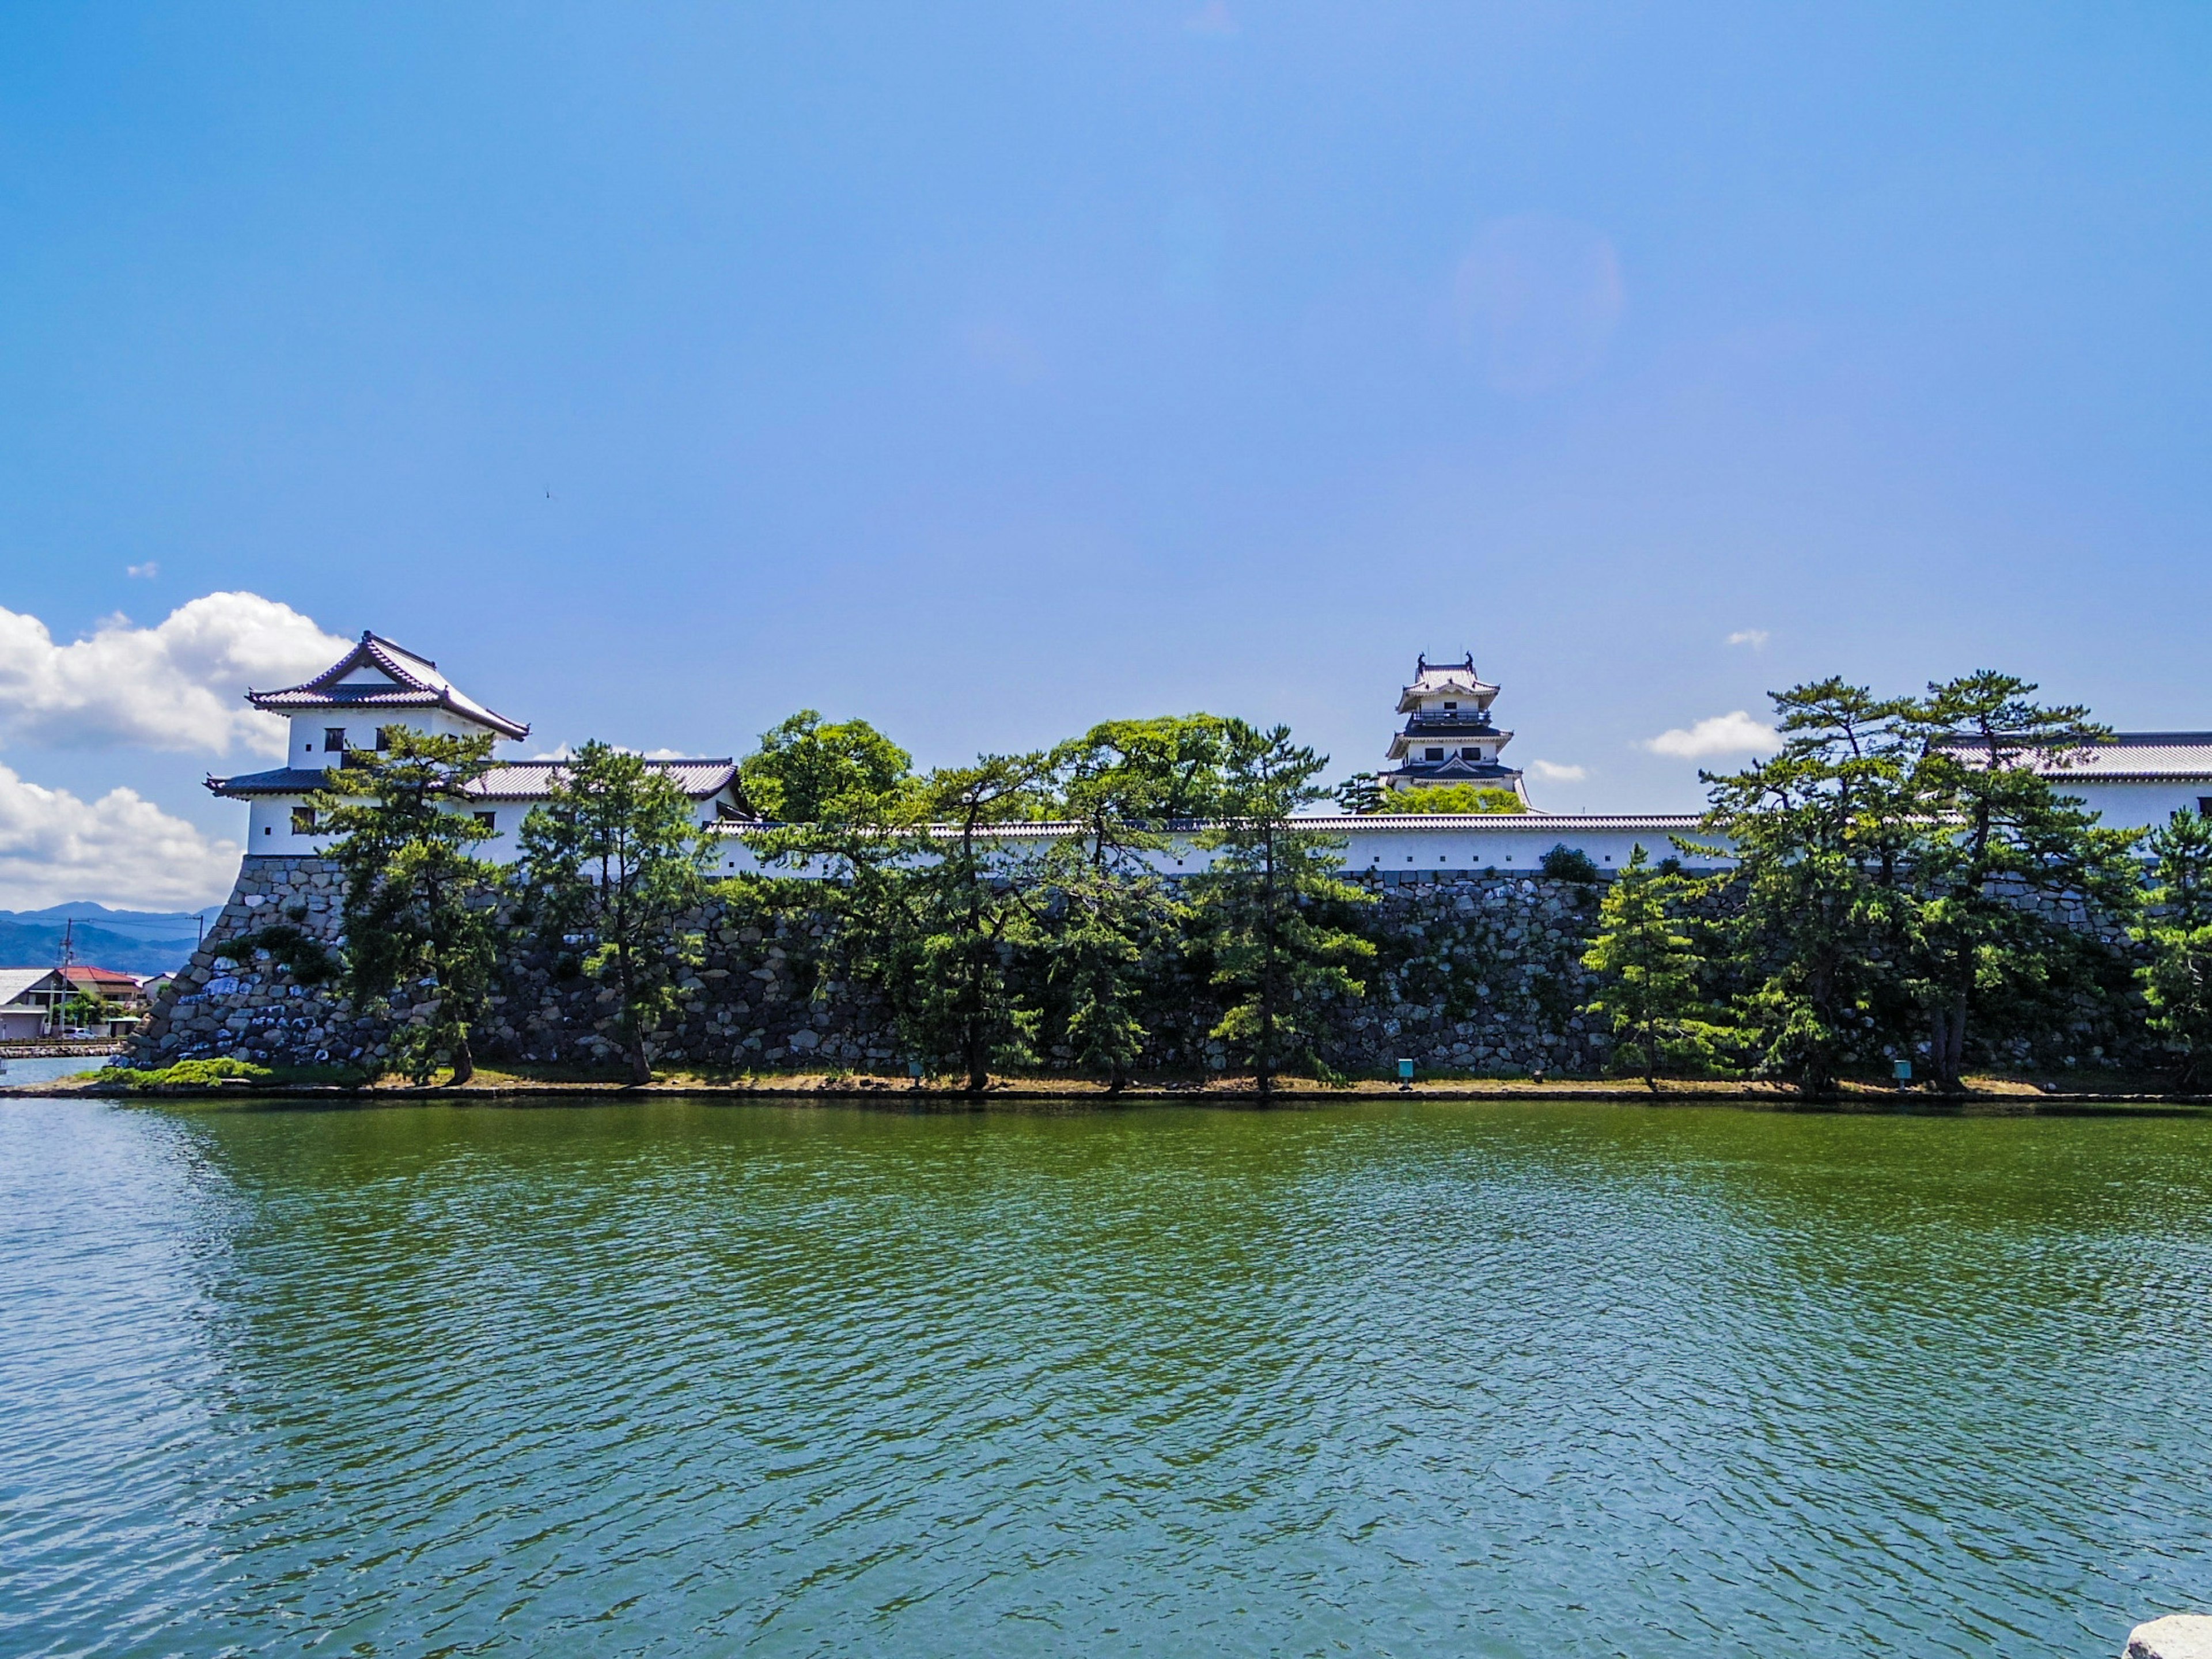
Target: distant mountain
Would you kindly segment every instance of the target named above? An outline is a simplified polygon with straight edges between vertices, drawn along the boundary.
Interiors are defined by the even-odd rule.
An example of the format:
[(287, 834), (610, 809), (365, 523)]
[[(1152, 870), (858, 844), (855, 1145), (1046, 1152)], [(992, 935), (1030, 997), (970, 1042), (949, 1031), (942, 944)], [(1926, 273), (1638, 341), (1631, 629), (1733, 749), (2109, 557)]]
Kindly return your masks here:
[(0, 911), (0, 921), (58, 925), (72, 919), (81, 927), (88, 922), (110, 933), (145, 939), (172, 939), (197, 933), (202, 918), (212, 924), (224, 908), (217, 903), (198, 912), (155, 913), (112, 909), (94, 902), (79, 900), (33, 911)]
[(74, 957), (81, 963), (144, 975), (182, 968), (198, 943), (201, 920), (211, 922), (222, 913), (220, 905), (198, 913), (158, 913), (113, 910), (90, 902), (76, 902), (28, 912), (0, 911), (0, 966), (46, 967), (58, 963), (65, 930), (69, 933)]

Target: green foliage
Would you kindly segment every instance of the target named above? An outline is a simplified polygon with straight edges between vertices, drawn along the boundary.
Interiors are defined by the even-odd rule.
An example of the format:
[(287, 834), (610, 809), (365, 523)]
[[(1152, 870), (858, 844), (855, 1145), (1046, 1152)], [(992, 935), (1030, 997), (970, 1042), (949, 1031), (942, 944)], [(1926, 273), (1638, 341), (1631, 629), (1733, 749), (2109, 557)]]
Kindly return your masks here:
[(2074, 977), (2082, 940), (2038, 901), (2075, 900), (2111, 915), (2127, 916), (2142, 901), (2140, 873), (2132, 854), (2136, 831), (2106, 830), (2055, 780), (2081, 751), (2111, 736), (2079, 706), (2044, 707), (2032, 701), (2035, 684), (1984, 671), (1929, 688), (1925, 698), (1901, 705), (1900, 726), (1918, 748), (1909, 776), (1911, 849), (1904, 871), (1913, 903), (1912, 981), (1929, 1013), (1931, 1061), (1939, 1082), (1957, 1086), (1969, 1022), (1991, 1006), (2020, 1002), (2055, 976)]
[(1956, 1086), (1970, 1023), (1996, 1022), (2081, 973), (2081, 938), (2050, 913), (2051, 901), (2067, 900), (2124, 915), (2137, 899), (2128, 832), (2103, 830), (2054, 780), (2072, 755), (2102, 735), (2079, 708), (2046, 708), (2031, 701), (2035, 686), (2006, 676), (1980, 673), (1930, 687), (1923, 698), (1881, 698), (1835, 678), (1776, 694), (1781, 750), (1735, 775), (1705, 776), (1711, 790), (1705, 828), (1729, 838), (1739, 860), (1733, 968), (1743, 982), (1739, 1011), (1759, 1033), (1762, 1069), (1814, 1094), (1832, 1090), (1844, 1067), (1911, 1048), (1923, 1030), (1937, 1082)]
[(769, 869), (806, 860), (834, 878), (791, 900), (830, 914), (848, 973), (884, 995), (908, 1054), (934, 1072), (954, 1070), (977, 1092), (988, 1086), (990, 1068), (1030, 1060), (1038, 1012), (1018, 994), (1012, 968), (1039, 904), (1036, 858), (994, 832), (998, 826), (1042, 817), (1054, 804), (1049, 756), (983, 757), (974, 766), (942, 769), (892, 791), (849, 791), (835, 798), (818, 820), (752, 836), (751, 842)]
[(104, 1023), (113, 1016), (110, 1004), (95, 994), (80, 990), (73, 993), (63, 1005), (63, 1018), (65, 1027), (75, 1029), (87, 1029)]
[(828, 724), (815, 709), (801, 709), (762, 736), (759, 749), (740, 763), (740, 783), (751, 806), (764, 817), (792, 823), (833, 823), (880, 811), (908, 784), (912, 775), (911, 757), (862, 719)]
[(1190, 878), (1194, 930), (1212, 949), (1213, 981), (1231, 1000), (1211, 1034), (1249, 1061), (1263, 1098), (1272, 1093), (1274, 1074), (1293, 1054), (1308, 1052), (1330, 1000), (1364, 994), (1364, 984), (1351, 969), (1375, 955), (1374, 945), (1336, 922), (1340, 915), (1373, 899), (1368, 890), (1337, 878), (1342, 841), (1297, 827), (1295, 813), (1324, 795), (1314, 781), (1327, 759), (1292, 742), (1287, 727), (1262, 730), (1234, 720), (1226, 724), (1220, 817), (1200, 836), (1198, 844), (1217, 854), (1209, 869)]
[(1528, 805), (1513, 789), (1462, 783), (1415, 787), (1381, 792), (1378, 805), (1368, 810), (1390, 814), (1510, 814), (1527, 812)]
[(1595, 885), (1601, 878), (1601, 872), (1587, 854), (1560, 842), (1544, 854), (1540, 865), (1540, 873), (1547, 878)]
[(1711, 789), (1705, 829), (1729, 837), (1738, 860), (1733, 965), (1743, 984), (1738, 1008), (1758, 1042), (1759, 1069), (1818, 1096), (1833, 1090), (1842, 1067), (1904, 1037), (1900, 952), (1910, 929), (1909, 904), (1899, 880), (1910, 823), (1909, 753), (1898, 732), (1899, 704), (1833, 678), (1775, 694), (1783, 744), (1777, 756), (1729, 775), (1703, 775)]
[(680, 927), (681, 917), (704, 898), (716, 847), (711, 833), (696, 824), (691, 803), (676, 782), (635, 755), (596, 741), (588, 743), (558, 773), (547, 800), (530, 811), (520, 833), (521, 875), (540, 927), (554, 941), (580, 933), (591, 942), (575, 966), (614, 990), (624, 1048), (635, 1082), (651, 1080), (649, 1037), (678, 1002), (679, 977), (703, 960), (703, 939)]
[(213, 947), (210, 954), (216, 959), (244, 963), (250, 961), (258, 951), (265, 951), (303, 986), (320, 985), (337, 976), (342, 965), (319, 941), (291, 923), (279, 923), (233, 936)]
[(415, 993), (415, 1018), (392, 1034), (393, 1056), (400, 1069), (419, 1084), (426, 1084), (443, 1055), (458, 1085), (474, 1074), (470, 1034), (485, 1004), (495, 969), (496, 945), (491, 908), (499, 872), (472, 850), (493, 832), (472, 817), (472, 787), (490, 767), (493, 738), (426, 734), (393, 726), (386, 751), (356, 751), (313, 801), (336, 840), (327, 853), (344, 875), (344, 983), (359, 1006), (384, 1012), (402, 986)]
[(1384, 811), (1385, 792), (1374, 772), (1361, 772), (1353, 775), (1338, 786), (1333, 793), (1340, 811), (1347, 814), (1367, 815)]
[(2176, 1060), (2177, 1082), (2184, 1091), (2200, 1091), (2212, 1078), (2212, 819), (2185, 808), (2150, 835), (2147, 846), (2154, 860), (2158, 884), (2149, 893), (2150, 915), (2134, 935), (2148, 957), (2135, 972), (2150, 1010), (2148, 1024)]
[(270, 1068), (226, 1058), (183, 1060), (163, 1068), (127, 1073), (127, 1085), (134, 1091), (149, 1091), (167, 1088), (212, 1087), (228, 1080), (264, 1081), (275, 1076)]
[(1229, 723), (1210, 715), (1105, 724), (1054, 751), (1050, 764), (1060, 786), (1062, 813), (1083, 825), (1081, 836), (1057, 841), (1047, 849), (1039, 875), (1048, 903), (1033, 916), (1024, 935), (1043, 957), (1047, 983), (1059, 996), (1067, 1045), (1079, 1061), (1106, 1074), (1113, 1089), (1122, 1087), (1149, 1035), (1140, 1013), (1146, 994), (1177, 948), (1184, 908), (1148, 858), (1169, 844), (1155, 825), (1202, 816), (1219, 800)]
[(991, 833), (994, 827), (1031, 817), (1048, 797), (1049, 757), (1032, 754), (982, 757), (969, 767), (941, 769), (922, 781), (917, 803), (937, 832), (908, 833), (892, 890), (880, 894), (872, 916), (885, 987), (908, 1050), (933, 1071), (957, 1070), (972, 1092), (985, 1089), (993, 1066), (1021, 1064), (1033, 1059), (1038, 1015), (1017, 995), (1011, 969), (1016, 951), (1034, 923), (1039, 878), (1033, 857)]
[(1582, 961), (1600, 980), (1601, 991), (1585, 1010), (1607, 1021), (1617, 1042), (1611, 1058), (1615, 1070), (1639, 1073), (1654, 1092), (1660, 1067), (1710, 1070), (1723, 1059), (1731, 1033), (1707, 1006), (1702, 983), (1705, 969), (1698, 939), (1678, 914), (1680, 907), (1700, 886), (1680, 873), (1654, 869), (1640, 845), (1606, 892), (1600, 907), (1600, 929)]
[(1053, 752), (1051, 765), (1061, 789), (1060, 809), (1067, 817), (1096, 823), (1103, 815), (1124, 826), (1159, 825), (1209, 817), (1219, 808), (1230, 722), (1218, 716), (1201, 714), (1104, 722)]

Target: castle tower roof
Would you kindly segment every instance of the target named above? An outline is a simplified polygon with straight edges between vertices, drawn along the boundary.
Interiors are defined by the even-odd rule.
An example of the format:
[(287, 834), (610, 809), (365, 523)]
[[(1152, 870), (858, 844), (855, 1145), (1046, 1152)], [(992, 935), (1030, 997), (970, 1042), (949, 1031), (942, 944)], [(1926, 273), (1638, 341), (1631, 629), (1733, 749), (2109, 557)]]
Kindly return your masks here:
[(511, 740), (526, 738), (530, 727), (495, 713), (460, 691), (438, 669), (436, 664), (365, 629), (359, 642), (340, 660), (305, 684), (283, 690), (246, 692), (247, 699), (255, 708), (287, 715), (313, 712), (408, 708), (440, 708)]
[(1414, 681), (1402, 689), (1397, 713), (1412, 714), (1425, 706), (1428, 701), (1452, 698), (1473, 702), (1477, 708), (1486, 709), (1501, 688), (1480, 679), (1470, 652), (1462, 662), (1430, 665), (1424, 655), (1418, 658)]

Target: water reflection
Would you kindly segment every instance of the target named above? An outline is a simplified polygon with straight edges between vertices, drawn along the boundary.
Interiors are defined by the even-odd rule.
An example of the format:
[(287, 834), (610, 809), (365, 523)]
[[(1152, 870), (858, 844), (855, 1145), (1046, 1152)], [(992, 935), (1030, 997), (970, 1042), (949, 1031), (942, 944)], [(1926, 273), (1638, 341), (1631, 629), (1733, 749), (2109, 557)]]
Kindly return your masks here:
[(2212, 1598), (2200, 1534), (2209, 1437), (2193, 1397), (2212, 1343), (2205, 1298), (2209, 1126), (2192, 1121), (1875, 1119), (1562, 1106), (1365, 1106), (1270, 1115), (1192, 1110), (929, 1115), (675, 1103), (612, 1108), (191, 1113), (59, 1103), (0, 1113), (0, 1292), (28, 1315), (0, 1334), (2, 1649), (198, 1654), (313, 1645), (361, 1652), (1043, 1654), (1128, 1651), (1632, 1654), (2104, 1651), (2136, 1616)]

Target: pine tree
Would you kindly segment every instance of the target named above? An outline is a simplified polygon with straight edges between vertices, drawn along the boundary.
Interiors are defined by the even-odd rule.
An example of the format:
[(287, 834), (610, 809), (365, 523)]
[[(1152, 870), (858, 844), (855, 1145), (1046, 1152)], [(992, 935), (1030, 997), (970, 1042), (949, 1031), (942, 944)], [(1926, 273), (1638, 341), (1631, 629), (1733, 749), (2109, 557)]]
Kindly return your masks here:
[(1983, 672), (1929, 687), (1927, 696), (1904, 706), (1901, 726), (1920, 746), (1905, 781), (1911, 836), (1905, 874), (1913, 898), (1912, 977), (1927, 1011), (1932, 1070), (1940, 1086), (1958, 1089), (1970, 1024), (1987, 1009), (2015, 1001), (2040, 984), (2070, 976), (2083, 951), (2081, 933), (2052, 915), (2051, 901), (2074, 901), (2111, 916), (2126, 917), (2141, 902), (2140, 873), (2131, 854), (2138, 832), (2100, 828), (2096, 814), (2063, 792), (2063, 774), (2079, 755), (2111, 734), (2078, 706), (2046, 707), (2032, 701), (2038, 686), (2011, 676)]
[(583, 934), (582, 971), (613, 989), (623, 1045), (634, 1081), (643, 1085), (652, 1079), (648, 1037), (676, 1004), (678, 977), (702, 959), (703, 938), (681, 930), (680, 918), (704, 896), (715, 846), (695, 820), (691, 802), (676, 782), (635, 755), (593, 741), (559, 769), (547, 800), (530, 811), (520, 833), (521, 875), (542, 927), (552, 935)]
[(325, 829), (337, 836), (327, 853), (344, 875), (345, 981), (357, 1006), (383, 1009), (403, 984), (429, 994), (413, 998), (417, 1017), (392, 1033), (393, 1057), (417, 1084), (427, 1084), (441, 1054), (449, 1059), (453, 1085), (467, 1083), (474, 1071), (471, 1035), (488, 998), (497, 957), (494, 907), (500, 872), (472, 850), (495, 832), (473, 817), (473, 786), (490, 769), (493, 738), (422, 733), (393, 726), (386, 751), (350, 751), (313, 801)]
[(2184, 1091), (2200, 1091), (2212, 1078), (2212, 818), (2184, 808), (2149, 836), (2147, 847), (2154, 860), (2158, 884), (2150, 891), (2148, 919), (2133, 933), (2150, 958), (2135, 970), (2150, 1008), (2149, 1024), (2177, 1058), (2177, 1085)]
[(1697, 940), (1678, 915), (1680, 905), (1696, 886), (1690, 878), (1652, 867), (1640, 844), (1606, 891), (1600, 906), (1600, 929), (1582, 961), (1601, 981), (1601, 991), (1585, 1010), (1607, 1020), (1616, 1038), (1612, 1059), (1616, 1068), (1640, 1072), (1651, 1092), (1656, 1093), (1656, 1073), (1662, 1066), (1707, 1067), (1720, 1057), (1729, 1031), (1711, 1017), (1701, 989), (1705, 963)]
[(1078, 1060), (1107, 1076), (1109, 1090), (1121, 1090), (1150, 1036), (1140, 1013), (1154, 975), (1174, 949), (1185, 909), (1152, 859), (1166, 849), (1165, 824), (1206, 817), (1218, 799), (1227, 723), (1217, 716), (1194, 715), (1104, 723), (1054, 752), (1052, 767), (1060, 793), (1058, 811), (1081, 827), (1081, 835), (1055, 842), (1045, 855), (1040, 877), (1050, 900), (1030, 936), (1044, 957), (1048, 981), (1062, 1000), (1066, 1038)]
[(1277, 1070), (1321, 1030), (1328, 1000), (1364, 994), (1364, 984), (1352, 970), (1376, 953), (1372, 944), (1333, 921), (1330, 910), (1372, 901), (1367, 890), (1337, 878), (1342, 840), (1297, 828), (1297, 810), (1324, 797), (1314, 781), (1328, 760), (1292, 742), (1287, 727), (1260, 730), (1236, 720), (1227, 724), (1220, 818), (1200, 837), (1200, 845), (1216, 853), (1210, 868), (1191, 879), (1197, 932), (1212, 947), (1215, 981), (1231, 996), (1231, 1006), (1212, 1032), (1249, 1060), (1261, 1099), (1272, 1097)]
[(1711, 790), (1703, 829), (1723, 838), (1737, 863), (1730, 890), (1739, 907), (1727, 930), (1729, 971), (1743, 986), (1737, 1011), (1758, 1050), (1758, 1068), (1816, 1097), (1833, 1091), (1842, 1068), (1904, 1038), (1911, 1006), (1901, 981), (1899, 951), (1913, 925), (1911, 902), (1901, 884), (1901, 866), (1909, 851), (1912, 805), (1905, 784), (1911, 750), (1899, 730), (1900, 704), (1834, 678), (1773, 694), (1782, 742), (1778, 754), (1733, 775), (1700, 774)]

